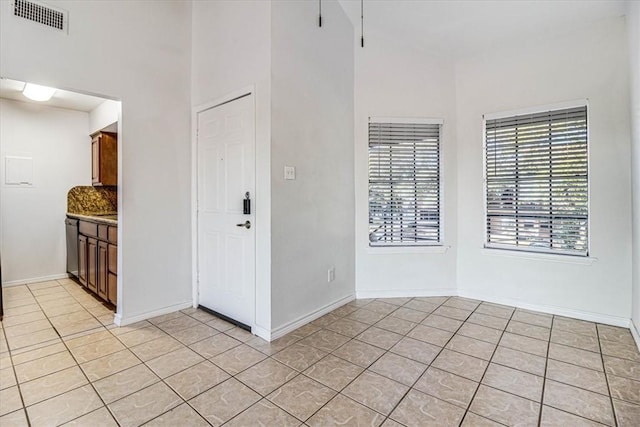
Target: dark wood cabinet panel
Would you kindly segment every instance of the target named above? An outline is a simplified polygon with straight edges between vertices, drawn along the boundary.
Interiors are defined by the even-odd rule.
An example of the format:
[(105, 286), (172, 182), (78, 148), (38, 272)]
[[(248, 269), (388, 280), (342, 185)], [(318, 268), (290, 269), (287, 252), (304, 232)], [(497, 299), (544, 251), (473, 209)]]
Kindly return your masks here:
[(118, 246), (109, 244), (108, 247), (108, 271), (114, 274), (117, 274), (117, 247)]
[(111, 243), (117, 244), (117, 227), (113, 226), (110, 226), (108, 229), (108, 241)]
[(100, 132), (92, 135), (92, 184), (95, 186), (117, 186), (117, 134), (109, 132)]
[(87, 287), (92, 291), (97, 293), (97, 289), (98, 253), (98, 241), (93, 238), (87, 238)]
[(99, 296), (102, 300), (117, 304), (117, 274), (118, 270), (117, 257), (117, 226), (106, 224), (102, 222), (94, 222), (88, 219), (79, 221), (78, 248), (79, 252), (78, 261), (78, 278), (80, 283)]
[(115, 305), (117, 304), (117, 276), (109, 271), (108, 276), (108, 301)]
[(108, 295), (107, 288), (108, 285), (107, 280), (107, 275), (108, 271), (107, 269), (108, 247), (108, 243), (103, 241), (98, 241), (98, 248), (97, 271), (96, 270), (97, 278), (97, 292), (100, 297), (104, 299), (108, 299)]
[(83, 235), (78, 235), (78, 278), (81, 284), (86, 287), (87, 285), (87, 237)]
[(80, 222), (79, 220), (79, 233), (86, 236), (91, 237), (97, 237), (98, 235), (98, 224), (96, 223), (81, 220)]

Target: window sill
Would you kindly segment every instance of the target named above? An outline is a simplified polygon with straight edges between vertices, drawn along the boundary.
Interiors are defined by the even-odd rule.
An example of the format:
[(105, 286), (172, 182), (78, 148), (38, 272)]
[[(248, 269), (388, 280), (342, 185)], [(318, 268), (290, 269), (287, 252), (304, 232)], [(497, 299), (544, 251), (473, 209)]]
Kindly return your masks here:
[(375, 255), (380, 254), (442, 254), (447, 252), (450, 246), (446, 245), (435, 245), (431, 246), (405, 246), (389, 247), (391, 246), (383, 247), (375, 247), (367, 246), (367, 253)]
[(542, 253), (529, 252), (482, 247), (480, 252), (484, 255), (531, 260), (553, 262), (566, 264), (591, 265), (599, 260), (597, 258), (591, 256), (585, 257), (566, 255)]

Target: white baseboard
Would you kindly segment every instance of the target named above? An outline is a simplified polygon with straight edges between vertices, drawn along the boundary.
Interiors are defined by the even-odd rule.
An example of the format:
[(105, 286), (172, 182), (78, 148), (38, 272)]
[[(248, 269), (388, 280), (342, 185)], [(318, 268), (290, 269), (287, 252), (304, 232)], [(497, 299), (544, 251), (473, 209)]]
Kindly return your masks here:
[(634, 320), (630, 320), (629, 323), (629, 327), (631, 331), (633, 337), (635, 341), (639, 351), (640, 351), (640, 330), (639, 332), (637, 325), (632, 321)]
[(491, 295), (479, 293), (472, 291), (461, 289), (457, 292), (458, 296), (485, 301), (499, 304), (506, 305), (539, 312), (563, 316), (610, 325), (628, 328), (630, 322), (629, 318), (614, 316), (586, 311), (570, 309), (556, 306), (537, 304), (531, 304), (518, 300)]
[(255, 325), (252, 329), (252, 333), (265, 340), (269, 342), (272, 340), (272, 336), (271, 331), (265, 328)]
[(70, 277), (67, 273), (62, 273), (46, 276), (36, 277), (32, 278), (15, 280), (2, 282), (2, 287), (9, 287), (22, 285), (29, 284), (36, 284), (34, 283), (49, 281), (61, 279)]
[(124, 326), (165, 314), (171, 313), (177, 311), (192, 307), (194, 303), (191, 301), (187, 301), (182, 303), (173, 305), (166, 307), (141, 314), (128, 317), (123, 317), (119, 314), (116, 314), (114, 318), (114, 323), (118, 326)]
[(381, 298), (391, 298), (414, 297), (423, 297), (446, 296), (454, 296), (458, 294), (455, 288), (440, 288), (438, 289), (431, 289), (427, 290), (423, 289), (393, 290), (356, 290), (356, 296), (358, 299)]
[[(269, 342), (283, 336), (292, 331), (346, 304), (354, 299), (354, 295), (350, 294), (317, 310), (293, 320), (275, 329), (273, 329), (269, 335)], [(262, 337), (257, 331), (255, 332)]]

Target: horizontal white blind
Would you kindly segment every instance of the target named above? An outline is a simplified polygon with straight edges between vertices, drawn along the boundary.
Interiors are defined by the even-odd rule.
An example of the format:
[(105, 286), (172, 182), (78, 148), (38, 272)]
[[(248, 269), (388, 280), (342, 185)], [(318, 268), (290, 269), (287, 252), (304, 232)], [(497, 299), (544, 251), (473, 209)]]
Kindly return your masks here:
[(588, 255), (588, 189), (587, 106), (573, 108), (487, 120), (485, 126), (486, 158), (486, 234), (487, 246), (579, 255)]
[(420, 122), (413, 123), (404, 121), (369, 121), (369, 238), (371, 246), (402, 246), (438, 244), (441, 240), (440, 201), (440, 124)]

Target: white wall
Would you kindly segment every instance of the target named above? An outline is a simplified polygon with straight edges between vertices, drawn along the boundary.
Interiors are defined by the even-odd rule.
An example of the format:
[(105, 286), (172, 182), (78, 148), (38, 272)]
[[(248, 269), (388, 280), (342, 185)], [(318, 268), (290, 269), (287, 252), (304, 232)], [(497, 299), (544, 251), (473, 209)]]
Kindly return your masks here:
[[(88, 113), (44, 106), (0, 98), (0, 201), (1, 213), (0, 236), (3, 270), (2, 280), (5, 285), (35, 282), (54, 277), (66, 277), (66, 242), (64, 221), (66, 217), (67, 191), (77, 185), (91, 185), (90, 158), (90, 139), (88, 131)], [(5, 186), (5, 155), (25, 155), (33, 158), (34, 178), (32, 187)]]
[(257, 0), (253, 1), (238, 1), (194, 2), (192, 13), (192, 106), (198, 106), (220, 99), (252, 85), (255, 92), (256, 116), (256, 191), (255, 197), (257, 262), (256, 269), (256, 321), (257, 331), (262, 337), (269, 338), (271, 329), (271, 260), (270, 256), (271, 234), (270, 156), (271, 96), (271, 3)]
[(123, 2), (114, 0), (96, 2), (48, 0), (47, 4), (67, 10), (69, 14), (69, 33), (61, 33), (13, 16), (10, 1), (0, 2), (0, 76), (81, 92), (101, 95), (122, 101), (122, 118), (119, 139), (119, 161), (121, 165), (119, 180), (119, 297), (118, 318), (124, 323), (191, 304), (190, 174), (190, 89), (191, 3), (178, 1), (154, 2), (152, 9), (148, 1), (136, 0)]
[[(317, 27), (317, 2), (273, 1), (272, 6), (272, 142), (271, 146), (272, 224), (272, 330), (280, 331), (298, 319), (352, 295), (354, 291), (354, 266), (353, 101), (354, 40), (352, 24), (336, 1), (323, 2), (323, 27)], [(283, 170), (285, 165), (296, 167), (296, 180), (284, 180)], [(327, 270), (335, 265), (335, 281), (327, 283)]]
[(118, 122), (121, 112), (121, 105), (119, 101), (106, 100), (91, 111), (89, 113), (89, 132), (91, 134), (104, 129), (113, 124)]
[[(626, 325), (631, 315), (631, 240), (630, 236), (631, 218), (630, 191), (629, 96), (626, 36), (624, 17), (593, 25), (586, 30), (565, 37), (543, 42), (522, 43), (515, 49), (500, 49), (494, 46), (491, 50), (459, 62), (456, 67), (458, 138), (458, 258), (457, 273), (459, 292), (469, 296)], [(484, 239), (482, 137), (482, 114), (585, 98), (589, 99), (590, 199), (590, 256), (598, 259), (592, 265), (566, 262), (566, 257), (558, 262), (526, 256), (509, 257), (492, 255), (497, 252), (482, 249)]]
[(640, 2), (634, 1), (628, 1), (628, 7), (627, 20), (629, 61), (630, 65), (631, 103), (632, 154), (631, 158), (632, 178), (633, 218), (632, 297), (632, 320), (635, 327), (635, 336), (637, 344), (640, 348), (640, 226)]
[[(390, 296), (451, 295), (456, 293), (456, 129), (454, 71), (453, 62), (433, 56), (423, 51), (413, 50), (405, 44), (375, 33), (367, 32), (365, 49), (360, 47), (358, 33), (355, 55), (355, 177), (356, 199), (356, 290), (358, 297)], [(441, 142), (443, 161), (442, 169), (444, 245), (452, 247), (445, 251), (433, 248), (405, 249), (369, 248), (368, 213), (368, 120), (369, 116), (398, 117), (423, 117), (444, 119)]]

